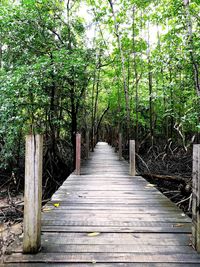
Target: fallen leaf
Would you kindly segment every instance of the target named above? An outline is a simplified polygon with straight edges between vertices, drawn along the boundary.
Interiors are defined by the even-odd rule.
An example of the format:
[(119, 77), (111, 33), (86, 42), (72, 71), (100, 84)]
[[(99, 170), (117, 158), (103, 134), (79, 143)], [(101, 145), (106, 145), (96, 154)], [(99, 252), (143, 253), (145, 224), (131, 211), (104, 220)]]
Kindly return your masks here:
[(56, 207), (59, 207), (61, 205), (58, 203), (54, 203), (55, 208)]
[(46, 207), (42, 209), (43, 212), (47, 212), (52, 210), (52, 208), (50, 208)]
[(147, 187), (155, 187), (155, 185), (153, 184), (147, 184)]
[(99, 235), (101, 233), (97, 232), (93, 232), (88, 234), (89, 237), (93, 237)]
[(184, 225), (185, 224), (178, 223), (172, 226), (173, 227), (183, 227)]

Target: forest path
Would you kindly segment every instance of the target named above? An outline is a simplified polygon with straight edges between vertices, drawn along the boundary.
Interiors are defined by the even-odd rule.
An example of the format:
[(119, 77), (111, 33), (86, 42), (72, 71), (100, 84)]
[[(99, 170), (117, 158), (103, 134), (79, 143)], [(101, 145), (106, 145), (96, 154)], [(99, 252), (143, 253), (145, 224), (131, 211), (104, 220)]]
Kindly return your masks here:
[(83, 267), (90, 266), (113, 267), (162, 266), (179, 267), (200, 266), (200, 256), (191, 248), (191, 219), (185, 215), (167, 198), (140, 176), (131, 177), (128, 173), (129, 167), (126, 161), (119, 161), (118, 156), (107, 143), (99, 142), (89, 160), (83, 163), (80, 176), (71, 174), (44, 208), (42, 216), (42, 251), (35, 255), (23, 255), (21, 247), (15, 248), (11, 255), (5, 257), (5, 266), (31, 266), (60, 266)]

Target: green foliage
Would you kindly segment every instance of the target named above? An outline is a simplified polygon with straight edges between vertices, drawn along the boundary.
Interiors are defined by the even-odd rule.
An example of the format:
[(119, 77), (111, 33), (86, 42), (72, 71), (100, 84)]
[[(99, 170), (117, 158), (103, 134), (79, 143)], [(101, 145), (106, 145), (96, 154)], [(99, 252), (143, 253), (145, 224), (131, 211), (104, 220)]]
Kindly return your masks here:
[[(200, 61), (199, 30), (199, 1), (191, 1), (189, 7), (189, 16), (186, 11), (182, 0), (175, 1), (169, 0), (156, 1), (138, 0), (127, 1), (121, 0), (113, 1), (115, 16), (114, 18), (108, 1), (78, 1), (67, 8), (65, 1), (29, 0), (23, 0), (13, 4), (12, 1), (0, 1), (0, 29), (1, 33), (0, 58), (0, 167), (12, 167), (16, 164), (20, 145), (22, 148), (24, 135), (31, 132), (43, 132), (53, 145), (60, 138), (64, 139), (72, 146), (75, 131), (89, 129), (93, 133), (108, 131), (116, 132), (120, 129), (126, 129), (127, 117), (127, 103), (124, 97), (124, 81), (127, 85), (129, 100), (131, 135), (139, 141), (143, 139), (149, 132), (155, 138), (163, 136), (166, 141), (170, 138), (174, 140), (180, 140), (177, 129), (181, 130), (182, 136), (190, 136), (200, 131), (199, 120), (199, 101), (195, 87), (194, 63)], [(80, 15), (82, 7), (89, 9), (93, 22), (92, 30), (96, 32), (90, 36), (91, 42), (87, 43), (85, 34), (88, 30), (87, 22)], [(193, 30), (192, 39), (188, 31), (188, 21), (192, 24)]]
[[(193, 26), (193, 55), (195, 61), (199, 62), (200, 51), (199, 48), (199, 6), (196, 1), (191, 1), (189, 6), (190, 18), (186, 13), (182, 0), (176, 1), (167, 0), (159, 1), (113, 1), (116, 21), (120, 36), (116, 36), (116, 31), (113, 14), (109, 8), (109, 3), (104, 3), (102, 10), (100, 7), (100, 1), (93, 2), (92, 5), (96, 10), (95, 16), (101, 16), (101, 21), (100, 26), (109, 32), (109, 38), (107, 41), (107, 46), (110, 52), (110, 56), (115, 61), (109, 69), (108, 67), (101, 77), (101, 86), (111, 87), (109, 97), (111, 108), (106, 117), (106, 126), (109, 122), (113, 129), (125, 129), (126, 119), (126, 105), (123, 94), (123, 83), (122, 79), (123, 73), (120, 55), (120, 49), (117, 43), (117, 37), (121, 38), (122, 51), (124, 55), (124, 61), (126, 80), (128, 86), (130, 102), (131, 120), (131, 135), (135, 138), (143, 139), (153, 126), (154, 138), (161, 136), (167, 141), (170, 138), (179, 139), (177, 131), (177, 124), (182, 134), (189, 137), (199, 131), (199, 101), (197, 97), (194, 82), (194, 69), (191, 59), (191, 44), (189, 43), (188, 28), (188, 18)], [(152, 92), (149, 91), (149, 72), (152, 76)], [(107, 13), (105, 10), (105, 4), (108, 8)]]
[[(80, 98), (86, 88), (89, 75), (88, 68), (92, 55), (91, 50), (83, 46), (84, 28), (80, 18), (72, 17), (70, 22), (66, 20), (64, 13), (64, 4), (60, 1), (35, 1), (27, 0), (15, 5), (9, 3), (1, 3), (0, 13), (1, 21), (0, 27), (1, 31), (1, 43), (2, 55), (1, 62), (2, 66), (0, 74), (0, 92), (1, 96), (0, 103), (0, 140), (1, 146), (0, 151), (1, 167), (9, 166), (11, 157), (14, 160), (18, 152), (14, 144), (24, 135), (31, 132), (44, 133), (54, 139), (62, 133), (64, 133), (64, 137), (70, 139), (70, 124), (76, 124), (76, 118), (72, 118), (72, 112), (77, 116), (81, 102)], [(67, 127), (69, 132), (65, 131)]]

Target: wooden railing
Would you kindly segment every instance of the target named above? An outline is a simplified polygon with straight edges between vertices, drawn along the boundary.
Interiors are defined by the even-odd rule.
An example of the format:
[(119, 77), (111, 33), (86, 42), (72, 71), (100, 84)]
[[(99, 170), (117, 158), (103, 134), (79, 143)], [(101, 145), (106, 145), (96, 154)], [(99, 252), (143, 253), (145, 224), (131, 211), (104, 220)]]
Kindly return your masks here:
[(136, 174), (135, 159), (135, 140), (130, 140), (129, 143), (129, 158), (130, 166), (129, 173), (131, 176), (135, 176)]
[[(24, 202), (24, 221), (23, 226), (24, 230), (23, 245), (23, 252), (31, 254), (37, 253), (41, 246), (41, 219), (42, 197), (42, 173), (43, 151), (43, 135), (27, 135), (26, 138), (25, 166), (25, 179)], [(75, 174), (80, 176), (81, 172), (81, 134), (77, 133), (76, 136), (76, 165)], [(90, 148), (89, 143), (89, 135), (90, 134), (86, 133), (86, 158), (89, 159), (89, 152)]]
[[(135, 176), (136, 175), (135, 158), (135, 140), (129, 140), (129, 165), (130, 163), (129, 169), (129, 173), (131, 176)], [(123, 143), (122, 134), (120, 133), (119, 132), (118, 148), (118, 152), (119, 160), (122, 160), (123, 158), (122, 154), (123, 148)]]
[(198, 251), (196, 252), (200, 252), (200, 145), (194, 145), (193, 148), (193, 181), (192, 204), (192, 243), (193, 247)]
[(37, 253), (41, 245), (41, 219), (42, 197), (42, 173), (43, 151), (43, 135), (27, 135), (26, 138), (25, 164), (25, 180), (24, 203), (24, 219), (23, 226), (24, 230), (23, 245), (23, 253)]
[(75, 173), (76, 175), (80, 175), (81, 163), (81, 134), (77, 133), (76, 136), (76, 166)]

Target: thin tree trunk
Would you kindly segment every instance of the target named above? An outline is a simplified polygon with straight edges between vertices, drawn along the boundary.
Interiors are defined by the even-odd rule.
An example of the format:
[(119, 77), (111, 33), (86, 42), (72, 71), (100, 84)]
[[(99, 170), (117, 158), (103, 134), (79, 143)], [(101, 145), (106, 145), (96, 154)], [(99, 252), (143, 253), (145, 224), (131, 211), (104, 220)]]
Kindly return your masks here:
[(116, 18), (116, 17), (112, 0), (108, 0), (109, 3), (112, 11), (114, 21), (114, 25), (117, 37), (118, 45), (120, 53), (122, 69), (122, 71), (123, 85), (125, 97), (126, 107), (127, 125), (127, 137), (129, 140), (130, 130), (130, 107), (129, 94), (126, 79), (125, 62), (124, 54), (122, 49), (121, 38), (118, 25)]
[[(99, 66), (98, 73), (96, 87), (96, 94), (94, 108), (94, 119), (93, 123), (94, 133), (94, 142), (95, 140), (97, 141), (99, 140), (96, 140), (97, 135), (96, 134), (96, 121), (97, 117), (98, 103), (99, 92), (100, 78), (101, 69)], [(100, 67), (101, 61), (101, 53), (99, 56), (99, 60), (98, 64)]]
[(154, 141), (154, 125), (153, 120), (154, 122), (153, 115), (154, 111), (153, 110), (153, 99), (152, 95), (153, 91), (153, 82), (152, 71), (152, 67), (150, 51), (150, 36), (149, 21), (148, 24), (148, 48), (147, 52), (148, 66), (148, 74), (149, 92), (149, 112), (150, 122), (150, 126), (151, 142), (153, 147)]
[(188, 30), (188, 40), (190, 52), (191, 61), (193, 66), (194, 80), (195, 87), (197, 95), (200, 97), (200, 86), (199, 69), (198, 62), (197, 62), (194, 50), (193, 39), (193, 35), (192, 24), (189, 7), (189, 0), (183, 0), (183, 2), (185, 9), (186, 19)]
[(135, 83), (135, 110), (136, 114), (135, 131), (135, 136), (136, 146), (136, 150), (137, 152), (138, 135), (138, 105), (139, 107), (138, 89), (139, 81), (137, 67), (135, 45), (135, 6), (133, 6), (132, 15), (133, 13), (132, 30), (132, 39), (133, 53), (134, 57), (133, 59)]
[(71, 95), (70, 99), (71, 101), (71, 140), (73, 147), (73, 152), (74, 156), (73, 159), (74, 167), (75, 169), (76, 155), (76, 141), (77, 125), (77, 115), (75, 101), (74, 88), (72, 84), (71, 89), (71, 93), (70, 91)]
[(2, 58), (3, 54), (2, 49), (2, 45), (0, 43), (0, 70), (2, 67)]
[[(95, 141), (95, 128), (96, 122), (97, 106), (98, 102), (99, 88), (100, 74), (101, 70), (100, 66), (101, 60), (101, 56), (99, 53), (98, 58), (98, 62), (96, 62), (96, 64), (94, 72), (94, 77), (92, 91), (92, 152), (94, 151)], [(98, 73), (96, 73), (97, 67), (98, 66), (99, 66), (98, 71)]]
[(172, 115), (171, 113), (170, 126), (170, 138), (174, 137), (173, 136), (174, 120), (174, 114), (173, 116), (174, 110), (174, 103), (173, 96), (174, 98), (173, 93), (173, 89), (171, 83), (172, 85), (172, 70), (170, 65), (171, 65), (169, 61), (169, 74), (170, 90), (170, 107), (171, 111)]
[(96, 76), (96, 65), (95, 68), (93, 78), (92, 94), (92, 122), (91, 120), (92, 128), (92, 145), (91, 150), (93, 153), (94, 149), (94, 119), (95, 121), (94, 116), (94, 96), (95, 92)]
[[(163, 96), (163, 102), (164, 114), (166, 114), (167, 106), (166, 96), (166, 92), (164, 80), (164, 71), (163, 66), (162, 64), (160, 69), (161, 77), (162, 88)], [(165, 116), (165, 119), (163, 121), (164, 135), (167, 143), (169, 137), (168, 130), (168, 116)], [(161, 57), (160, 60), (162, 60), (161, 42), (160, 37), (160, 33), (158, 28), (158, 24), (157, 26), (157, 33), (158, 43), (159, 53)]]

